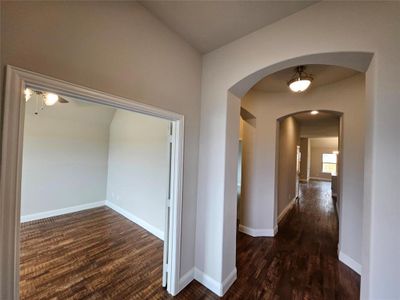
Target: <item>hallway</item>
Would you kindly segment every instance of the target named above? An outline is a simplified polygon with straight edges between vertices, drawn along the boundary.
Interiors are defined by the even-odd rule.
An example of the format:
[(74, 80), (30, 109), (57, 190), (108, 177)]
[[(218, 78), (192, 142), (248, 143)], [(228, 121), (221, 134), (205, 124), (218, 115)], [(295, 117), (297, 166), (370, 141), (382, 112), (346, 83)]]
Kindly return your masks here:
[(309, 183), (300, 185), (300, 198), (299, 202), (286, 219), (279, 226), (279, 232), (275, 238), (253, 238), (238, 232), (238, 247), (237, 252), (238, 279), (226, 295), (226, 299), (238, 298), (255, 299), (359, 299), (360, 276), (339, 261), (337, 257), (338, 229), (337, 216), (331, 195), (330, 182), (313, 181)]
[[(312, 181), (306, 184), (300, 184), (300, 201), (279, 227), (279, 232), (275, 238), (254, 238), (239, 232), (237, 238), (237, 259), (238, 279), (222, 299), (289, 299), (359, 299), (360, 276), (338, 260), (337, 255), (338, 231), (337, 215), (331, 195), (330, 182)], [(198, 297), (204, 299), (218, 299), (214, 294), (202, 290), (197, 282), (192, 282), (179, 296), (183, 298), (193, 293)]]
[(253, 238), (238, 232), (237, 266), (238, 270), (238, 279), (226, 295), (225, 299), (271, 299), (359, 299), (360, 276), (339, 261), (337, 257), (338, 229), (337, 216), (331, 195), (330, 182), (314, 181), (307, 184), (300, 184), (300, 198), (299, 202), (289, 216), (279, 226), (279, 233), (274, 239), (268, 238)]

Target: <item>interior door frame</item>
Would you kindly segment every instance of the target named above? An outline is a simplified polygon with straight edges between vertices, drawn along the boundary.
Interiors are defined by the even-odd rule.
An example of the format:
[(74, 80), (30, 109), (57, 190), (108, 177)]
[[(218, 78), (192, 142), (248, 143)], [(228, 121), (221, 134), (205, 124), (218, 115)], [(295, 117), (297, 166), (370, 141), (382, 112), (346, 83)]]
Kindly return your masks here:
[(171, 121), (173, 125), (173, 134), (172, 139), (174, 144), (172, 156), (173, 164), (171, 168), (171, 212), (169, 236), (169, 256), (167, 290), (170, 294), (175, 295), (179, 292), (180, 265), (181, 255), (181, 222), (183, 178), (184, 128), (184, 116), (180, 114), (155, 107), (132, 100), (105, 93), (16, 67), (8, 65), (6, 69), (6, 77), (2, 136), (0, 188), (0, 299), (19, 299), (19, 246), (21, 191), (22, 157), (24, 125), (25, 101), (23, 92), (26, 87), (44, 90), (76, 98), (80, 100), (101, 104), (161, 118)]

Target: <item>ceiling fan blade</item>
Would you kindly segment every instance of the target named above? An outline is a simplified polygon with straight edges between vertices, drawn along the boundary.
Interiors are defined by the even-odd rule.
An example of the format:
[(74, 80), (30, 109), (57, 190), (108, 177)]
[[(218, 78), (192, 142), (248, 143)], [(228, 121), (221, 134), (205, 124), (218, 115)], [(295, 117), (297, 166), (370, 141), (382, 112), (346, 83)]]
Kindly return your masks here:
[(65, 99), (61, 97), (59, 97), (58, 102), (61, 103), (68, 103), (70, 102)]

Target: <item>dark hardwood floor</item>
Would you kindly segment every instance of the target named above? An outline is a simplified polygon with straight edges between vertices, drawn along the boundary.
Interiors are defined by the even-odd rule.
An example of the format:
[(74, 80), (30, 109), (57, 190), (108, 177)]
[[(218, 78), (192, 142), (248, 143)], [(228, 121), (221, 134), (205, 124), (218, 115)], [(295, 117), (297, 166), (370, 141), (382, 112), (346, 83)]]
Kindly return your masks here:
[[(162, 251), (163, 242), (107, 207), (102, 207), (67, 215), (21, 224), (21, 242), (20, 289), (21, 299), (172, 299), (161, 286)], [(338, 261), (337, 256), (338, 227), (336, 214), (330, 195), (329, 184), (313, 182), (307, 185), (301, 184), (301, 198), (298, 204), (280, 226), (278, 235), (274, 238), (254, 238), (238, 232), (237, 257), (238, 279), (222, 299), (359, 299), (360, 276)], [(194, 280), (175, 299), (219, 299)]]
[(337, 215), (330, 192), (330, 182), (313, 182), (300, 185), (300, 201), (279, 226), (279, 231), (275, 238), (254, 238), (238, 233), (237, 260), (238, 278), (224, 297), (224, 299), (344, 299), (359, 299), (360, 276), (338, 260), (337, 255), (338, 231)]

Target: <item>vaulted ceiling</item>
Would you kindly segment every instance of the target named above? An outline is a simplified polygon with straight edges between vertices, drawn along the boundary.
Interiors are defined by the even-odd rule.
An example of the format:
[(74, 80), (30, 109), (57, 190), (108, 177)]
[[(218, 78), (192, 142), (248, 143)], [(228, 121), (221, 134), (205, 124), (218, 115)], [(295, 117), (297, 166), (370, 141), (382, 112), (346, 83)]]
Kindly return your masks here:
[(218, 0), (208, 1), (195, 0), (177, 1), (162, 0), (162, 1), (145, 0), (139, 2), (171, 29), (178, 34), (201, 53), (206, 53), (220, 47), (263, 27), (297, 12), (319, 1), (251, 1), (247, 0), (231, 1), (222, 1)]

